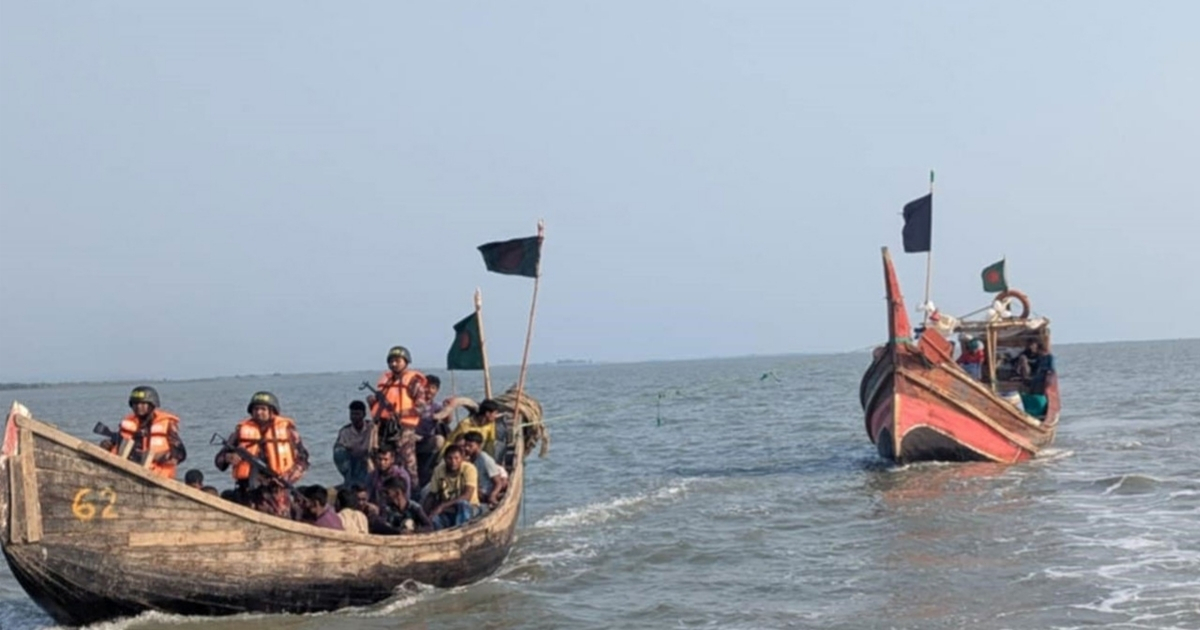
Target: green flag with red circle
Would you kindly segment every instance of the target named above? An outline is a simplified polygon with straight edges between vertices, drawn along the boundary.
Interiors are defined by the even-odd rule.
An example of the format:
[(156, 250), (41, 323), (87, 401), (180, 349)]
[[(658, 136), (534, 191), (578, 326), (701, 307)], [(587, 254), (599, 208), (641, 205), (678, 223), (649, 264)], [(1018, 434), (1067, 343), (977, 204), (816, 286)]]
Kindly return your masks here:
[(478, 317), (478, 313), (473, 313), (454, 325), (455, 339), (447, 354), (447, 370), (484, 370), (483, 352)]
[(985, 267), (981, 273), (984, 291), (990, 293), (998, 293), (1008, 290), (1004, 269), (1006, 260), (1002, 260)]

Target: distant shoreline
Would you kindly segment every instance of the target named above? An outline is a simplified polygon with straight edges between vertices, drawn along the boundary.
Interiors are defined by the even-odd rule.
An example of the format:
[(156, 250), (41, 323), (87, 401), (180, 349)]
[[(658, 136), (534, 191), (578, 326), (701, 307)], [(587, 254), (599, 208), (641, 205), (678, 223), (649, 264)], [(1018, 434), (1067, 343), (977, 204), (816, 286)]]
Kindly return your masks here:
[[(113, 379), (50, 381), (30, 382), (0, 382), (0, 391), (24, 390), (86, 385), (91, 386), (103, 385), (173, 383), (192, 382), (242, 378), (249, 379), (358, 373), (377, 371), (374, 367), (358, 370), (315, 372), (244, 374), (183, 378), (129, 379), (125, 378)], [(620, 361), (600, 361), (588, 359), (562, 359), (531, 364), (531, 367), (569, 367), (623, 365), (632, 365), (652, 363), (678, 363), (704, 361), (803, 356), (808, 357), (835, 356), (870, 353), (875, 345), (868, 347), (839, 352), (794, 352), (771, 354), (752, 354), (706, 357)], [(1171, 339), (1126, 340), (1091, 342), (1077, 342), (1055, 343), (1056, 347), (1092, 346), (1122, 344), (1182, 342), (1198, 342), (1200, 338), (1177, 338)], [(493, 369), (517, 369), (520, 365), (496, 365)], [(443, 369), (423, 371), (437, 373), (448, 371)]]

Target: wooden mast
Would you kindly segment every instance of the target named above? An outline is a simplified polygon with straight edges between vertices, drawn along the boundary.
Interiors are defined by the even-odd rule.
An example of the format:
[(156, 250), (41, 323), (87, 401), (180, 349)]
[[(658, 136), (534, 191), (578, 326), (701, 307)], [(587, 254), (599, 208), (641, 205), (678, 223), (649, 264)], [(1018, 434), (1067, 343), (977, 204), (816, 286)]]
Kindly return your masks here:
[(483, 367), (485, 398), (488, 399), (492, 398), (492, 391), (489, 366), (487, 356), (482, 313), (482, 302), (481, 291), (477, 286), (474, 296), (474, 304), (479, 333), (480, 348)]
[(541, 256), (541, 250), (544, 239), (544, 220), (538, 220), (538, 259), (535, 272), (533, 292), (521, 367), (519, 374), (513, 412), (514, 431), (512, 433), (514, 439), (519, 439), (519, 434), (522, 424), (520, 412), (531, 341), (535, 318), (538, 290), (540, 282)]
[(930, 170), (930, 184), (929, 188), (930, 200), (930, 245), (927, 251), (925, 290), (924, 300), (922, 307), (924, 314), (922, 325), (924, 328), (928, 324), (930, 313), (928, 306), (930, 302), (931, 290), (932, 262), (932, 197), (934, 190), (934, 181), (935, 177), (934, 170)]

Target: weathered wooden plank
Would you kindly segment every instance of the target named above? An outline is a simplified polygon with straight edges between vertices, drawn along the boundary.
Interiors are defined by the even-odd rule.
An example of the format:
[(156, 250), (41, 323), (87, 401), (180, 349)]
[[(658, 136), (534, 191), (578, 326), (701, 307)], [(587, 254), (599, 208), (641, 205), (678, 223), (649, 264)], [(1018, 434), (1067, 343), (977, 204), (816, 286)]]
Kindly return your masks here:
[(36, 543), (42, 539), (42, 516), (37, 481), (37, 470), (34, 464), (34, 441), (32, 432), (28, 429), (21, 429), (21, 443), (28, 446), (22, 446), (20, 457), (22, 464), (23, 499), (25, 503), (24, 510), (25, 525), (24, 540), (28, 543)]
[(7, 488), (4, 489), (9, 496), (8, 540), (15, 543), (24, 541), (25, 529), (25, 503), (22, 492), (24, 486), (21, 476), (22, 461), (19, 455), (8, 458)]
[(138, 532), (131, 532), (128, 537), (128, 546), (133, 547), (159, 546), (163, 545), (175, 547), (235, 543), (243, 543), (247, 539), (244, 530), (214, 530), (209, 531), (169, 532), (160, 531)]

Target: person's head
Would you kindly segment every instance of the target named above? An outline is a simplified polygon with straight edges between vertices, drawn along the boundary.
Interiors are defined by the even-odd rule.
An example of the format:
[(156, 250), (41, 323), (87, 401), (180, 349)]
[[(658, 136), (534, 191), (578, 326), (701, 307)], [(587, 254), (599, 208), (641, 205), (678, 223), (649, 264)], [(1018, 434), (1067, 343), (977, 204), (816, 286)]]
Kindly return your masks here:
[(206, 493), (215, 496), (220, 496), (219, 491), (213, 486), (204, 486), (200, 489)]
[(983, 342), (978, 339), (972, 339), (968, 345), (968, 350), (972, 352), (979, 352), (983, 350), (984, 346)]
[(389, 503), (403, 510), (407, 505), (407, 495), (408, 489), (404, 480), (398, 477), (393, 477), (386, 480), (382, 487), (383, 492)]
[(354, 484), (349, 487), (350, 492), (354, 495), (356, 502), (356, 507), (359, 509), (363, 509), (369, 502), (369, 498), (367, 490), (364, 487)]
[(204, 479), (202, 471), (195, 469), (190, 469), (185, 474), (184, 481), (186, 485), (196, 488), (202, 488)]
[(1026, 345), (1027, 350), (1031, 353), (1035, 354), (1040, 353), (1041, 349), (1041, 344), (1040, 340), (1034, 339), (1030, 339)]
[(354, 400), (349, 405), (349, 415), (350, 421), (356, 430), (361, 430), (365, 420), (366, 414), (366, 406), (364, 402), (360, 400)]
[(356, 494), (349, 488), (343, 487), (337, 490), (335, 497), (335, 509), (339, 512), (346, 509), (358, 509), (359, 506)]
[(477, 422), (482, 423), (488, 423), (495, 422), (499, 414), (500, 406), (494, 399), (484, 399), (480, 404), (475, 416)]
[(468, 431), (463, 437), (464, 441), (462, 449), (466, 458), (473, 461), (480, 452), (484, 441), (482, 433), (475, 431)]
[(309, 485), (298, 489), (304, 500), (302, 507), (306, 513), (312, 516), (318, 516), (325, 511), (327, 505), (328, 495), (327, 491), (323, 486), (317, 485)]
[(388, 449), (381, 449), (376, 451), (375, 455), (375, 459), (377, 466), (377, 470), (381, 471), (386, 471), (394, 465), (395, 461), (395, 456), (394, 452)]
[(275, 395), (267, 391), (259, 391), (253, 395), (247, 407), (247, 411), (253, 419), (261, 423), (268, 421), (280, 412), (279, 402)]
[(411, 355), (408, 349), (402, 346), (393, 346), (389, 351), (387, 355), (387, 363), (392, 372), (399, 373), (406, 369), (411, 362)]
[(140, 417), (145, 417), (149, 415), (160, 406), (160, 401), (158, 393), (153, 387), (145, 386), (138, 386), (133, 389), (130, 394), (128, 403), (135, 416)]
[(456, 445), (452, 445), (448, 447), (443, 455), (447, 472), (456, 473), (461, 469), (464, 459), (464, 455), (462, 449)]
[(439, 377), (435, 375), (426, 375), (426, 395), (428, 401), (434, 401), (439, 391), (440, 391), (441, 381)]

